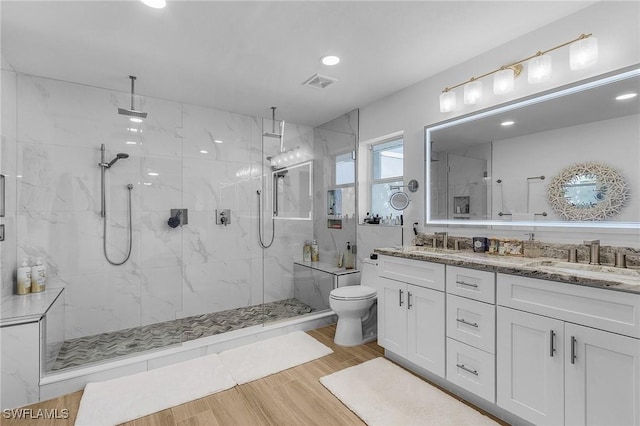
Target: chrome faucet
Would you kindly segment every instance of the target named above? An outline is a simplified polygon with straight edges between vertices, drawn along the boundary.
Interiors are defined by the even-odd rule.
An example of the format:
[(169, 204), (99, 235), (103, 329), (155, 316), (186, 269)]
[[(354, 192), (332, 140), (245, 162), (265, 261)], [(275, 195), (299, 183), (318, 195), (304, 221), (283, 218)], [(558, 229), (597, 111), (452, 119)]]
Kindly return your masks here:
[(446, 249), (448, 244), (448, 233), (446, 232), (436, 232), (435, 231), (434, 236), (437, 236), (442, 235), (443, 239), (443, 248)]
[(600, 263), (600, 240), (591, 240), (589, 241), (584, 241), (584, 244), (589, 246), (590, 248), (590, 257), (589, 264), (594, 265), (599, 265)]

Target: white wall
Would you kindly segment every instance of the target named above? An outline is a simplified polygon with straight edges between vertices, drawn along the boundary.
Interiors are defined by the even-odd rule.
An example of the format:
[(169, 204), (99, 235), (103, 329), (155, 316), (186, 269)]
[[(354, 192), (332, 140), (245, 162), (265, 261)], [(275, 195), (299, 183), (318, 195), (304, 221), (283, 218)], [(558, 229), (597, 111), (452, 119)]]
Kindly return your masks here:
[[(640, 2), (601, 2), (512, 41), (506, 41), (504, 45), (475, 57), (444, 72), (427, 78), (420, 82), (360, 109), (360, 140), (365, 141), (387, 134), (404, 130), (405, 150), (405, 183), (412, 178), (424, 183), (424, 126), (432, 124), (496, 104), (512, 100), (624, 67), (640, 63), (640, 27), (639, 22)], [(561, 49), (553, 53), (553, 76), (551, 80), (539, 85), (529, 85), (523, 77), (516, 81), (516, 89), (508, 95), (498, 96), (486, 92), (484, 103), (476, 106), (462, 106), (453, 114), (440, 114), (438, 98), (444, 87), (450, 86), (535, 53), (589, 32), (598, 38), (600, 55), (598, 64), (586, 70), (571, 72), (568, 67), (568, 48)], [(537, 237), (545, 241), (566, 242), (579, 241), (589, 238), (600, 238), (604, 244), (616, 244), (640, 247), (638, 232), (608, 230), (604, 231), (582, 229), (578, 232), (536, 230)], [(413, 221), (424, 225), (424, 184), (412, 197), (416, 199), (405, 211), (405, 240), (409, 241), (413, 235), (410, 225)], [(487, 234), (487, 229), (471, 230), (451, 227), (447, 229), (452, 235)], [(491, 229), (491, 235), (509, 235), (509, 231)], [(380, 239), (379, 246), (389, 246), (388, 242)], [(426, 231), (433, 232), (436, 227), (429, 227)], [(492, 84), (490, 79), (485, 82), (485, 86)], [(368, 232), (360, 227), (357, 232)], [(415, 54), (428, 54), (423, 51)]]

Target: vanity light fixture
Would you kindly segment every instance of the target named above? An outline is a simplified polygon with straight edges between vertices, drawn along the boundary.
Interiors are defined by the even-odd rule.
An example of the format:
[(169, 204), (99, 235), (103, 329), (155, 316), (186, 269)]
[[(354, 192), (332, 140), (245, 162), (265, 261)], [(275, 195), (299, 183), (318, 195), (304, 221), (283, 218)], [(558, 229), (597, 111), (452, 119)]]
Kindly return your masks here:
[(625, 93), (627, 94), (623, 94), (616, 97), (615, 99), (619, 101), (622, 100), (626, 100), (631, 99), (637, 96), (637, 93)]
[(329, 55), (321, 57), (321, 61), (324, 65), (331, 66), (337, 65), (340, 61), (340, 57), (333, 55)]
[(215, 138), (214, 143), (221, 144), (224, 142), (221, 140), (216, 139)]
[(156, 172), (148, 172), (148, 175), (151, 176), (157, 176), (160, 174)]
[(135, 145), (138, 143), (134, 141), (126, 141), (126, 144), (131, 145)]
[(150, 7), (160, 9), (160, 8), (164, 8), (166, 5), (166, 0), (141, 0), (144, 4)]
[(524, 63), (528, 63), (528, 83), (533, 84), (547, 81), (551, 78), (552, 60), (548, 53), (570, 45), (570, 70), (577, 70), (586, 68), (596, 63), (598, 59), (598, 46), (597, 39), (590, 34), (582, 34), (577, 38), (543, 51), (539, 51), (533, 55), (491, 71), (458, 84), (444, 88), (439, 98), (441, 112), (451, 112), (456, 110), (456, 93), (452, 90), (464, 85), (464, 104), (476, 104), (482, 99), (482, 86), (480, 80), (491, 75), (494, 76), (493, 88), (494, 94), (498, 95), (510, 93), (514, 88), (515, 79), (522, 73)]

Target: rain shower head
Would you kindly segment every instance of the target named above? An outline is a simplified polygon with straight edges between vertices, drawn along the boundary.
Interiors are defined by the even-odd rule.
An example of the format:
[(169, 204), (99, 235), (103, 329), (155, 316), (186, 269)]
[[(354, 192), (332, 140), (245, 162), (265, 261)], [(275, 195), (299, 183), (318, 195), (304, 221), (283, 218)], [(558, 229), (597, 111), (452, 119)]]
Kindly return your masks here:
[(135, 93), (134, 90), (134, 86), (136, 78), (135, 76), (128, 76), (131, 80), (131, 109), (118, 108), (118, 114), (128, 116), (132, 118), (141, 120), (147, 118), (147, 113), (136, 110), (134, 104), (134, 97)]
[(281, 129), (281, 133), (276, 133), (275, 126), (275, 113), (276, 107), (270, 107), (272, 111), (272, 131), (270, 132), (263, 132), (263, 137), (267, 137), (276, 138), (282, 139), (283, 135), (284, 124), (285, 124), (283, 120), (280, 125)]

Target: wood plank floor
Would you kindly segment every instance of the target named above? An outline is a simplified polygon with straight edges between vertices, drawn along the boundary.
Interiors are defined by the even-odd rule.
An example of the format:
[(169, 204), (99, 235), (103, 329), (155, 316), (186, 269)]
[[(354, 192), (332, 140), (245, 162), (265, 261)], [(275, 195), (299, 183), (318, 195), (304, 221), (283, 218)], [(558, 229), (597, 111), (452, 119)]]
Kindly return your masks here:
[[(311, 362), (267, 377), (132, 421), (124, 424), (131, 426), (170, 426), (263, 425), (364, 425), (362, 421), (320, 384), (319, 379), (324, 376), (343, 369), (383, 355), (383, 349), (374, 342), (361, 346), (350, 348), (336, 346), (333, 342), (335, 324), (307, 332), (313, 337), (333, 349), (334, 353)], [(73, 425), (83, 391), (77, 392), (28, 406), (34, 414), (40, 409), (69, 409), (69, 419), (47, 420), (43, 419), (33, 420), (2, 419), (2, 425), (19, 425), (36, 424), (40, 426), (54, 425), (59, 426)]]

